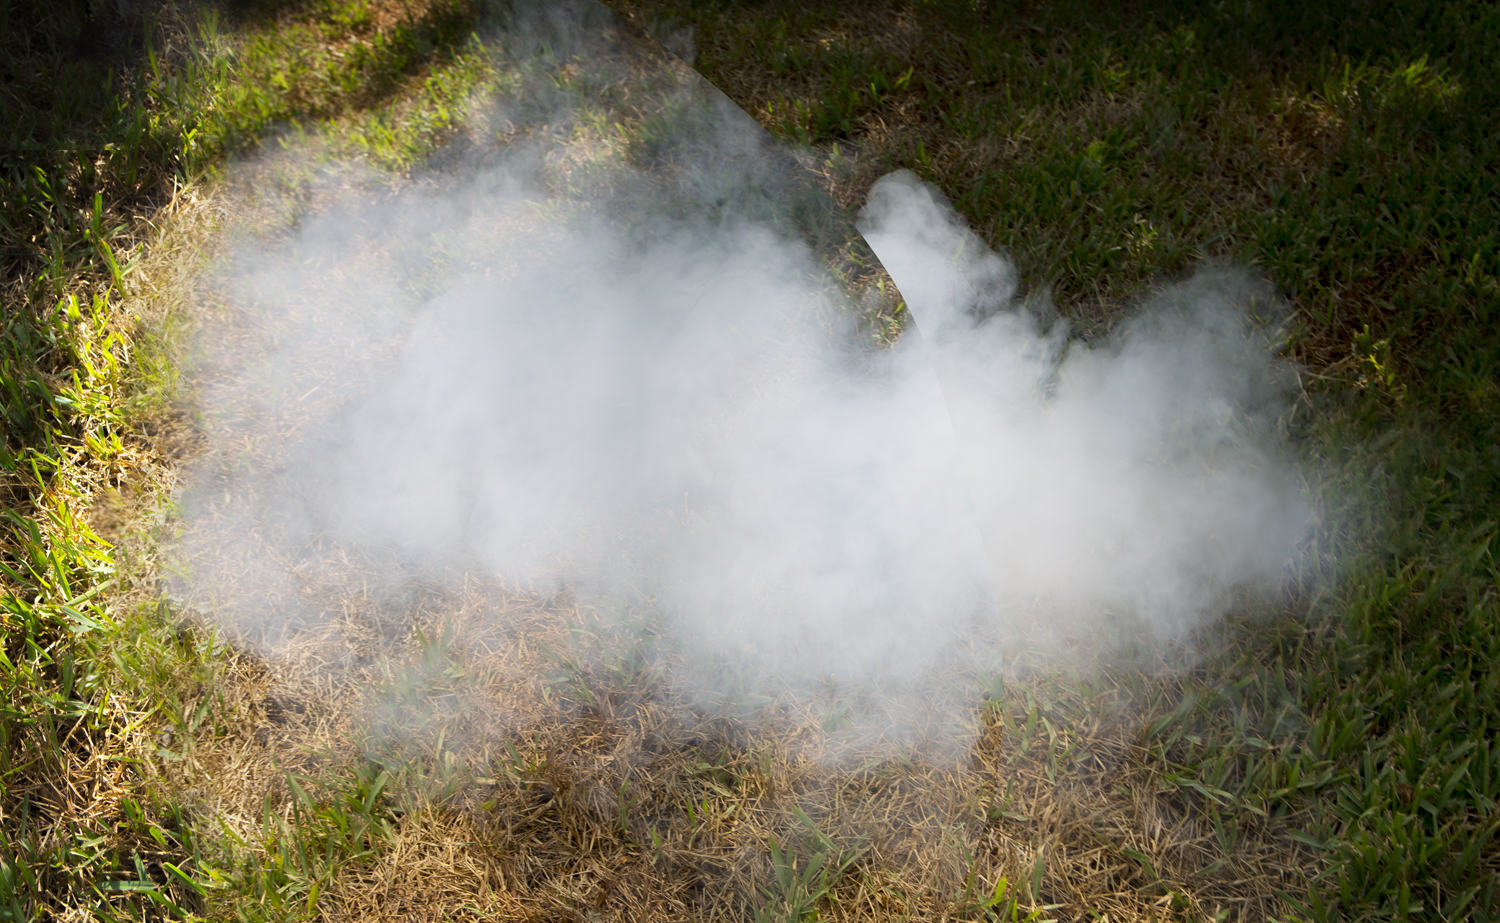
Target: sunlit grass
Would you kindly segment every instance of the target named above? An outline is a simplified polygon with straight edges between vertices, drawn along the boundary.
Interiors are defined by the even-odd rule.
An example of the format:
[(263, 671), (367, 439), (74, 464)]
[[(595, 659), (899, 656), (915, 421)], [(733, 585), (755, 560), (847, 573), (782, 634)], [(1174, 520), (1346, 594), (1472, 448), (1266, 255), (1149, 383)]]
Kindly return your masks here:
[[(1308, 370), (1289, 426), (1324, 516), (1281, 608), (1242, 614), (1215, 628), (1192, 668), (1159, 669), (1148, 650), (1093, 671), (1029, 670), (1030, 684), (976, 679), (991, 695), (976, 745), (976, 829), (1036, 846), (1005, 879), (957, 833), (933, 848), (962, 868), (950, 893), (920, 895), (818, 819), (767, 800), (765, 852), (735, 893), (738, 910), (778, 919), (860, 912), (897, 918), (921, 908), (976, 919), (1026, 919), (1063, 887), (1046, 847), (1068, 842), (1019, 807), (1047, 804), (1060, 778), (1154, 794), (1134, 804), (1181, 834), (1152, 841), (1121, 805), (1087, 833), (1164, 912), (1231, 913), (1226, 868), (1321, 868), (1317, 879), (1263, 882), (1304, 919), (1490, 919), (1498, 915), (1500, 760), (1492, 724), (1500, 709), (1500, 601), (1496, 594), (1500, 264), (1497, 12), (1484, 4), (1148, 4), (1134, 13), (1096, 3), (706, 4), (621, 1), (615, 7), (663, 29), (694, 25), (698, 68), (783, 141), (808, 147), (831, 195), (852, 208), (879, 174), (901, 165), (940, 185), (983, 238), (1013, 256), (1031, 293), (1048, 292), (1086, 336), (1104, 331), (1150, 286), (1218, 256), (1262, 270), (1298, 309), (1291, 349)], [(306, 138), (326, 164), (362, 158), (376, 182), (398, 184), (446, 140), (469, 128), (481, 100), (518, 84), (481, 51), (474, 7), (330, 2), (213, 14), (168, 5), (154, 22), (34, 3), (5, 13), (15, 80), (4, 89), (8, 150), (0, 215), (7, 283), (1, 347), (5, 592), (0, 692), (0, 918), (227, 915), (294, 920), (387, 859), (404, 834), (428, 844), (452, 835), (454, 790), (490, 778), (497, 801), (528, 812), (536, 791), (572, 780), (561, 740), (460, 762), (429, 727), (406, 754), (350, 752), (254, 782), (273, 794), (244, 827), (225, 826), (181, 784), (192, 761), (255, 731), (265, 679), (241, 652), (160, 602), (155, 545), (141, 534), (165, 521), (172, 451), (183, 451), (183, 281), (151, 249), (180, 246), (189, 265), (213, 222), (168, 207), (229, 157)], [(562, 796), (558, 814), (623, 854), (686, 863), (788, 772), (771, 742), (702, 757), (663, 777)], [(480, 680), (447, 674), (470, 662), (439, 632), (394, 651), (383, 695), (404, 708)], [(545, 688), (573, 708), (637, 696), (650, 680), (622, 657), (561, 660)], [(595, 168), (652, 159), (648, 123), (599, 150)], [(847, 730), (848, 704), (831, 698), (807, 725), (829, 735)], [(654, 800), (673, 824), (631, 826), (629, 806)], [(199, 230), (169, 239), (150, 225), (169, 215)], [(886, 768), (815, 784), (859, 790)], [(97, 24), (125, 35), (118, 47), (88, 38)], [(110, 780), (81, 798), (71, 779)]]
[[(357, 152), (396, 179), (446, 137), (494, 75), (475, 54), (472, 12), (465, 7), (380, 9), (354, 4), (314, 9), (290, 27), (247, 27), (211, 10), (167, 5), (149, 16), (98, 4), (81, 11), (36, 3), (7, 8), (5, 55), (15, 78), (4, 90), (8, 149), (0, 214), (7, 279), (0, 385), (5, 395), (0, 480), (5, 499), (3, 653), (0, 663), (0, 919), (181, 917), (203, 912), (226, 886), (252, 892), (266, 872), (242, 879), (216, 869), (230, 840), (179, 791), (160, 783), (156, 765), (193, 758), (184, 741), (224, 734), (223, 644), (204, 628), (187, 625), (160, 598), (158, 547), (180, 456), (192, 451), (182, 378), (190, 330), (183, 302), (217, 220), (203, 207), (213, 182), (203, 176), (227, 156), (250, 153), (271, 131), (328, 126), (342, 157)], [(317, 840), (313, 817), (297, 840)], [(282, 881), (273, 906), (288, 906)]]

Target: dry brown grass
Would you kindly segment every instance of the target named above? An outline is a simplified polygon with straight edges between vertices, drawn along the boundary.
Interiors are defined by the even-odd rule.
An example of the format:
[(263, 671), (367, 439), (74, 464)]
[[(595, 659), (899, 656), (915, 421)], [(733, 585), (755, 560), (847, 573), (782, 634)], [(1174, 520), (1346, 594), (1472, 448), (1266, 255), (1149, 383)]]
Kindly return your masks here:
[[(625, 675), (609, 669), (608, 651), (640, 644), (640, 637), (559, 599), (544, 600), (472, 572), (395, 583), (389, 566), (331, 545), (298, 568), (299, 591), (324, 620), (284, 635), (279, 643), (238, 646), (220, 687), (224, 731), (194, 743), (191, 759), (163, 764), (164, 781), (255, 843), (265, 802), (291, 816), (285, 771), (335, 779), (372, 754), (404, 773), (391, 787), (394, 836), (375, 858), (348, 866), (325, 890), (318, 907), (328, 918), (533, 919), (745, 919), (777, 889), (768, 845), (774, 841), (810, 859), (819, 841), (794, 813), (800, 808), (840, 849), (864, 852), (834, 889), (825, 918), (857, 920), (970, 918), (957, 896), (970, 880), (982, 898), (1003, 874), (1025, 893), (1034, 879), (1056, 919), (1090, 919), (1087, 909), (1120, 920), (1204, 919), (1222, 908), (1243, 921), (1276, 915), (1275, 889), (1292, 887), (1310, 870), (1307, 856), (1286, 855), (1274, 836), (1295, 817), (1245, 830), (1236, 851), (1224, 857), (1200, 808), (1163, 792), (1141, 761), (1141, 726), (1112, 692), (1087, 701), (1066, 684), (1016, 676), (1002, 705), (1011, 730), (975, 695), (973, 677), (955, 672), (923, 680), (931, 700), (971, 698), (964, 738), (891, 745), (878, 727), (831, 732), (822, 702), (788, 689), (752, 713), (715, 714), (703, 708), (701, 692), (673, 681), (686, 664), (661, 651)], [(1050, 698), (1055, 741), (1020, 746), (1028, 696)], [(435, 661), (417, 639), (449, 638)], [(547, 650), (577, 657), (578, 669), (561, 669)], [(1156, 879), (1126, 849), (1149, 858)], [(1177, 678), (1165, 671), (1154, 682), (1169, 688)], [(585, 630), (601, 639), (579, 649)], [(1217, 872), (1197, 874), (1221, 858)]]
[[(70, 294), (80, 299), (82, 319), (73, 326), (71, 347), (86, 361), (77, 381), (90, 399), (70, 421), (76, 432), (118, 437), (110, 451), (91, 451), (80, 438), (61, 440), (55, 455), (58, 466), (39, 493), (35, 515), (45, 542), (62, 558), (77, 547), (109, 568), (109, 579), (97, 589), (109, 631), (132, 636), (126, 625), (157, 600), (157, 545), (183, 459), (193, 454), (192, 439), (173, 411), (153, 416), (150, 410), (176, 398), (171, 379), (150, 374), (145, 356), (160, 348), (159, 326), (182, 307), (182, 297), (214, 229), (212, 211), (202, 191), (178, 185), (172, 198), (114, 236), (119, 260), (134, 262), (122, 292), (105, 293), (76, 278)], [(143, 785), (138, 765), (156, 758), (153, 735), (159, 712), (138, 698), (107, 656), (114, 648), (43, 637), (51, 655), (35, 689), (8, 689), (25, 708), (25, 694), (53, 696), (30, 723), (23, 712), (6, 742), (0, 821), (9, 836), (26, 835), (31, 854), (48, 856), (53, 865), (34, 873), (57, 888), (57, 896), (36, 909), (47, 920), (93, 920), (89, 912), (66, 901), (87, 895), (68, 879), (89, 880), (101, 855), (136, 855), (153, 881), (167, 881), (162, 862), (184, 862), (180, 843), (169, 833), (166, 843), (153, 839), (136, 819), (145, 816), (175, 830), (158, 803), (158, 793)], [(1, 621), (10, 655), (19, 659), (13, 635), (9, 608)], [(115, 894), (116, 911), (129, 915), (128, 894)], [(76, 669), (76, 684), (69, 688), (62, 674)], [(7, 580), (3, 590), (30, 596)], [(7, 294), (19, 299), (20, 279)], [(83, 595), (69, 604), (83, 608)]]
[[(271, 401), (252, 362), (277, 329), (207, 274), (187, 306), (204, 342), (194, 384), (197, 404), (211, 413), (190, 430), (167, 429), (157, 453), (162, 479), (181, 476), (166, 460), (194, 455), (201, 484), (218, 483), (186, 537), (195, 569), (187, 634), (227, 636), (215, 687), (195, 690), (209, 716), (195, 735), (136, 742), (143, 755), (163, 745), (182, 759), (149, 758), (154, 783), (241, 838), (251, 865), (271, 855), (269, 816), (296, 823), (300, 804), (287, 779), (300, 776), (316, 801), (336, 806), (355, 774), (378, 765), (391, 777), (377, 808), (388, 829), (375, 853), (344, 865), (322, 888), (315, 907), (323, 919), (748, 920), (762, 907), (785, 914), (771, 842), (805, 863), (821, 851), (851, 860), (819, 907), (824, 920), (972, 919), (1003, 875), (1022, 906), (1062, 920), (1263, 920), (1278, 913), (1277, 888), (1294, 888), (1315, 869), (1308, 854), (1286, 854), (1278, 835), (1296, 819), (1265, 820), (1224, 856), (1198, 803), (1163, 789), (1145, 760), (1137, 700), (1113, 685), (1108, 652), (1087, 636), (1075, 641), (1095, 654), (1015, 659), (1001, 702), (985, 703), (969, 663), (994, 649), (996, 638), (961, 638), (951, 659), (905, 689), (870, 687), (868, 715), (894, 714), (932, 733), (891, 738), (888, 723), (830, 721), (830, 703), (805, 689), (773, 688), (756, 708), (714, 709), (660, 614), (633, 625), (604, 618), (564, 596), (545, 598), (459, 560), (440, 572), (421, 572), (328, 539), (289, 549), (255, 514), (238, 466), (264, 469), (379, 374), (400, 336), (359, 344), (367, 379), (345, 379), (350, 342), (297, 343)], [(227, 187), (194, 208), (223, 211), (235, 228), (276, 236), (292, 217), (359, 190), (358, 182), (334, 188), (278, 181), (273, 158), (251, 171), (253, 195)], [(359, 314), (353, 294), (387, 257), (373, 244), (330, 267), (299, 307), (337, 320)], [(519, 261), (547, 238), (542, 227), (495, 227), (495, 250)], [(77, 804), (109, 805), (111, 768), (81, 765)], [(1165, 650), (1147, 683), (1149, 696), (1169, 697), (1181, 686), (1181, 654)], [(579, 140), (549, 163), (562, 183), (602, 154)], [(839, 202), (855, 202), (872, 178), (867, 172), (824, 180)], [(107, 494), (97, 507), (101, 528), (117, 529), (115, 501)], [(1028, 712), (1047, 721), (1022, 745)], [(951, 153), (990, 163), (1006, 151)], [(160, 273), (184, 265), (163, 248)]]

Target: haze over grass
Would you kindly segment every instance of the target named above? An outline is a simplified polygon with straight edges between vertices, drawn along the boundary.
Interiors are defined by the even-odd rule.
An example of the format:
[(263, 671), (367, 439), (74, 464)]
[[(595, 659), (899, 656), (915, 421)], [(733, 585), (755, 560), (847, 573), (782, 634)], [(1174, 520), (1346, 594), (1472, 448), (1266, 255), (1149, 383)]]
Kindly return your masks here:
[[(1247, 276), (1219, 268), (1160, 294), (1106, 344), (1069, 346), (1065, 323), (1043, 328), (1014, 298), (1015, 270), (962, 228), (941, 197), (906, 173), (876, 185), (862, 227), (911, 302), (918, 323), (891, 350), (870, 348), (859, 318), (803, 233), (807, 210), (835, 206), (786, 179), (768, 135), (693, 74), (662, 75), (647, 163), (611, 143), (608, 112), (573, 86), (607, 86), (611, 64), (578, 54), (589, 34), (552, 13), (509, 49), (538, 74), (567, 58), (571, 82), (498, 101), (491, 124), (524, 112), (567, 133), (465, 161), (442, 183), (313, 215), (284, 241), (242, 247), (235, 268), (252, 324), (274, 331), (253, 382), (255, 412), (301, 420), (266, 463), (202, 488), (187, 509), (211, 510), (221, 528), (202, 533), (217, 554), (270, 533), (295, 568), (296, 550), (329, 538), (419, 562), (469, 557), (517, 582), (570, 591), (606, 607), (651, 599), (712, 653), (800, 683), (830, 673), (856, 679), (926, 670), (943, 646), (978, 623), (1001, 637), (1022, 631), (1018, 608), (1040, 602), (1076, 617), (1105, 605), (1130, 610), (1165, 632), (1180, 633), (1221, 612), (1233, 587), (1274, 580), (1306, 525), (1306, 504), (1274, 445), (1285, 385), (1262, 314), (1275, 308)], [(266, 585), (292, 579), (249, 550), (228, 552), (255, 572), (240, 589), (262, 599)], [(284, 592), (289, 610), (254, 606), (261, 627), (311, 618)], [(339, 399), (305, 414), (308, 366)], [(382, 342), (396, 350), (372, 369), (372, 351)], [(220, 408), (247, 401), (243, 392), (220, 395)]]

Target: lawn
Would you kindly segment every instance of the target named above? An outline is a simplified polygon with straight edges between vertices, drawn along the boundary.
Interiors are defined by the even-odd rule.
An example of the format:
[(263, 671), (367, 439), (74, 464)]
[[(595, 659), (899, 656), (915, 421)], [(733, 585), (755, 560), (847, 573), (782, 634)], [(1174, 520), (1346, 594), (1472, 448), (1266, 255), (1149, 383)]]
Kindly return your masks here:
[[(628, 919), (1487, 920), (1500, 915), (1500, 749), (1489, 723), (1500, 710), (1500, 118), (1500, 12), (1481, 2), (1056, 3), (613, 1), (586, 16), (586, 42), (504, 43), (519, 4), (451, 2), (20, 3), (4, 9), (3, 336), (3, 644), (0, 674), (0, 917), (22, 920), (225, 918)], [(1013, 260), (1025, 304), (1051, 306), (1083, 344), (1104, 344), (1151, 294), (1209, 264), (1245, 267), (1291, 307), (1282, 353), (1297, 364), (1295, 400), (1278, 425), (1318, 515), (1276, 594), (1251, 596), (1187, 638), (1124, 629), (1069, 656), (1008, 657), (919, 679), (921, 694), (968, 709), (963, 751), (861, 737), (858, 696), (744, 687), (739, 711), (705, 709), (668, 615), (646, 604), (607, 618), (567, 595), (532, 593), (462, 562), (395, 581), (378, 553), (334, 543), (299, 561), (302, 599), (338, 616), (269, 633), (236, 618), (235, 578), (273, 609), (275, 586), (249, 583), (282, 552), (220, 562), (223, 610), (182, 592), (183, 487), (205, 463), (265, 464), (353, 385), (317, 377), (346, 343), (309, 340), (287, 392), (316, 399), (256, 416), (253, 354), (276, 330), (247, 321), (244, 292), (225, 285), (226, 240), (282, 241), (348, 204), (413, 194), (510, 150), (561, 151), (540, 168), (558, 207), (460, 239), (423, 238), (426, 274), (393, 277), (394, 305), (426, 303), (453, 275), (503, 252), (514, 262), (624, 164), (661, 188), (653, 206), (675, 219), (670, 87), (683, 77), (677, 53), (794, 153), (767, 183), (789, 202), (787, 231), (819, 250), (840, 296), (856, 296), (871, 349), (897, 342), (910, 320), (892, 284), (849, 228), (876, 179), (901, 167), (937, 186), (981, 240)], [(317, 290), (335, 307), (388, 270), (382, 237), (371, 231)]]

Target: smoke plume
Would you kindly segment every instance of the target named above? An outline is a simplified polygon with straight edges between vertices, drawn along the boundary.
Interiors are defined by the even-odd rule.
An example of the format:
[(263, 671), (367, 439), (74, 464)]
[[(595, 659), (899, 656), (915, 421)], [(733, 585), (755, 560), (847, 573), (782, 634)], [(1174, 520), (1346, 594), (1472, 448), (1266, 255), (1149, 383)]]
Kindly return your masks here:
[[(304, 551), (328, 540), (411, 563), (463, 560), (545, 593), (567, 590), (602, 607), (649, 604), (668, 614), (694, 648), (782, 677), (914, 675), (974, 626), (1003, 639), (1018, 610), (1041, 603), (1083, 618), (1102, 607), (1130, 610), (1165, 633), (1181, 633), (1222, 612), (1235, 588), (1274, 580), (1305, 527), (1305, 502), (1274, 438), (1286, 384), (1264, 316), (1275, 304), (1247, 275), (1217, 268), (1153, 295), (1104, 343), (1071, 342), (1064, 321), (1043, 326), (1017, 298), (1015, 268), (973, 236), (936, 191), (904, 172), (878, 182), (858, 224), (916, 318), (891, 348), (873, 344), (858, 307), (826, 270), (819, 235), (839, 217), (750, 118), (689, 72), (665, 63), (652, 70), (654, 135), (628, 149), (583, 131), (584, 100), (538, 78), (492, 103), (483, 126), (533, 126), (491, 149), (454, 148), (447, 172), (397, 193), (345, 195), (278, 236), (243, 240), (223, 273), (238, 305), (224, 367), (204, 373), (203, 404), (218, 445), (184, 504), (193, 573), (233, 571), (240, 590), (215, 589), (227, 607), (264, 628), (317, 618), (291, 589)], [(556, 69), (560, 46), (615, 79), (643, 79), (567, 25), (568, 42), (504, 42), (524, 75)]]

